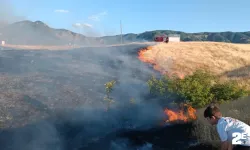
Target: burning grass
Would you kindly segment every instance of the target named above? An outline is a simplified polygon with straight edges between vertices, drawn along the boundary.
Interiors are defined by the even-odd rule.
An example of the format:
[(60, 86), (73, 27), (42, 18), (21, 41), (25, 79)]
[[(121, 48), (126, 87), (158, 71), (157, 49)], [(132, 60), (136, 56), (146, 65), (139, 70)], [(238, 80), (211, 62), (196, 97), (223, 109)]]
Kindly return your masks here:
[[(220, 148), (220, 140), (216, 130), (216, 127), (209, 124), (208, 123), (203, 116), (203, 113), (205, 108), (198, 109), (194, 111), (193, 107), (191, 113), (188, 114), (193, 114), (195, 111), (195, 119), (191, 119), (187, 122), (187, 116), (183, 115), (184, 111), (182, 109), (178, 112), (167, 109), (167, 114), (171, 119), (168, 120), (168, 123), (175, 125), (171, 127), (171, 131), (173, 132), (172, 136), (180, 136), (177, 131), (179, 125), (186, 130), (192, 130), (189, 134), (188, 136), (193, 138), (197, 140), (197, 141), (190, 145), (189, 150), (203, 149), (206, 150), (219, 150)], [(236, 101), (231, 101), (227, 103), (222, 104), (218, 104), (224, 116), (228, 117), (227, 116), (236, 118), (249, 124), (250, 126), (250, 116), (248, 115), (250, 112), (249, 108), (248, 108), (250, 104), (250, 97), (245, 97), (247, 98), (243, 98)], [(181, 122), (175, 122), (179, 119), (180, 120), (185, 120)], [(176, 134), (173, 133), (176, 132)]]
[[(19, 119), (23, 124), (29, 121), (34, 121), (33, 118), (43, 115), (49, 115), (54, 113), (54, 108), (74, 108), (82, 105), (93, 107), (98, 110), (104, 107), (97, 107), (104, 96), (105, 92), (104, 82), (116, 76), (123, 75), (120, 79), (124, 78), (130, 70), (125, 67), (121, 67), (122, 69), (117, 72), (113, 72), (104, 66), (106, 73), (100, 71), (101, 66), (96, 74), (94, 71), (90, 74), (93, 65), (89, 68), (85, 68), (84, 64), (91, 64), (88, 53), (80, 54), (76, 53), (83, 61), (76, 61), (73, 65), (79, 65), (75, 68), (69, 67), (64, 67), (71, 63), (73, 57), (68, 54), (63, 59), (64, 63), (57, 61), (63, 68), (57, 68), (50, 64), (49, 66), (43, 67), (39, 70), (38, 64), (35, 68), (35, 64), (50, 62), (47, 56), (40, 57), (41, 61), (34, 64), (28, 64), (29, 61), (22, 61), (13, 64), (24, 64), (30, 69), (26, 69), (21, 65), (19, 66), (24, 68), (22, 75), (18, 74), (11, 76), (9, 74), (0, 76), (0, 81), (1, 89), (0, 98), (3, 110), (6, 105), (8, 107), (6, 111), (13, 109), (17, 110), (13, 119)], [(142, 143), (149, 142), (153, 143), (154, 147), (163, 146), (176, 147), (184, 146), (179, 143), (189, 142), (189, 137), (193, 135), (202, 143), (214, 143), (219, 140), (214, 128), (207, 125), (202, 116), (203, 110), (197, 110), (189, 105), (185, 105), (183, 109), (179, 109), (175, 110), (170, 107), (163, 107), (163, 111), (159, 107), (153, 108), (153, 105), (145, 106), (144, 100), (138, 105), (136, 96), (132, 107), (124, 107), (121, 110), (117, 111), (110, 107), (110, 111), (98, 113), (98, 111), (90, 112), (85, 112), (80, 115), (76, 113), (70, 116), (71, 121), (80, 119), (85, 120), (87, 124), (81, 124), (76, 127), (71, 125), (66, 131), (64, 127), (70, 124), (60, 124), (61, 128), (60, 132), (65, 133), (65, 140), (69, 138), (67, 134), (75, 134), (70, 137), (73, 142), (64, 141), (66, 146), (69, 142), (72, 146), (71, 149), (75, 148), (76, 144), (83, 144), (81, 140), (85, 138), (89, 141), (90, 133), (93, 129), (94, 138), (102, 139), (106, 146), (111, 141), (107, 141), (109, 134), (103, 139), (100, 130), (105, 131), (114, 131), (113, 135), (117, 135), (115, 129), (124, 125), (132, 126), (131, 132), (126, 132), (127, 137), (138, 143)], [(242, 101), (237, 101), (222, 105), (223, 111), (227, 115), (233, 114), (238, 118), (242, 120), (248, 120), (246, 113), (248, 115), (247, 103)], [(157, 130), (151, 130), (137, 131), (136, 127), (142, 125), (148, 124), (156, 126), (159, 120), (164, 120), (167, 125), (173, 124)], [(126, 99), (121, 91), (126, 91), (125, 95), (130, 95), (134, 90), (123, 83), (124, 89), (116, 90), (116, 86), (113, 94), (118, 95), (114, 99), (115, 103), (122, 99)], [(37, 75), (33, 75), (29, 71), (33, 69), (39, 71), (46, 68), (46, 71)], [(20, 55), (21, 60), (37, 60), (36, 57), (29, 58)], [(154, 60), (149, 57), (147, 62), (152, 63)], [(158, 116), (159, 112), (165, 112), (164, 116)], [(163, 65), (154, 68), (160, 71)], [(15, 59), (8, 59), (8, 64)], [(90, 124), (93, 120), (97, 122), (96, 124)], [(4, 116), (8, 121), (8, 113)], [(92, 143), (95, 147), (98, 141)], [(105, 77), (109, 72), (111, 76)], [(84, 55), (89, 58), (84, 60)], [(108, 60), (115, 58), (113, 55)], [(192, 134), (187, 132), (192, 129)], [(172, 62), (170, 59), (166, 65)], [(6, 146), (14, 144), (10, 142)], [(60, 57), (64, 56), (62, 51)], [(101, 59), (106, 59), (102, 55)], [(23, 143), (26, 147), (28, 143)], [(79, 133), (84, 136), (80, 137)], [(54, 57), (50, 59), (56, 60)], [(44, 129), (44, 125), (40, 128)], [(139, 90), (136, 90), (137, 95)], [(24, 120), (25, 117), (29, 119)], [(146, 89), (142, 89), (144, 92)], [(28, 139), (26, 142), (30, 142)]]
[(163, 43), (143, 49), (138, 53), (138, 58), (143, 62), (148, 63), (153, 65), (154, 69), (164, 74), (166, 73), (170, 75), (175, 74), (182, 78), (186, 75), (193, 73), (196, 69), (205, 69), (210, 71), (216, 74), (236, 80), (242, 83), (242, 79), (245, 83), (243, 84), (246, 85), (250, 82), (249, 69), (248, 72), (248, 76), (234, 76), (234, 78), (230, 78), (223, 73), (230, 71), (246, 66), (250, 66), (250, 44), (233, 44), (229, 43), (207, 42), (180, 42), (178, 43), (169, 43), (167, 44)]
[[(166, 114), (168, 118), (166, 121), (166, 123), (170, 123), (178, 121), (186, 122), (195, 120), (197, 119), (196, 112), (196, 108), (195, 110), (192, 106), (188, 105), (184, 105), (184, 107), (178, 111), (171, 110), (167, 108), (164, 111), (165, 115)], [(185, 108), (186, 106), (186, 110)]]

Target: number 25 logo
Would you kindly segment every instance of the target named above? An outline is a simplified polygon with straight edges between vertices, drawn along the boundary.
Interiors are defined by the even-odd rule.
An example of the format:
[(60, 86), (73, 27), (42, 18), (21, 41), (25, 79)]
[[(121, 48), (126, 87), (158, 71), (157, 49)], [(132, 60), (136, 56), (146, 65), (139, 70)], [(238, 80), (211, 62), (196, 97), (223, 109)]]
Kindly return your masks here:
[(232, 144), (244, 144), (244, 142), (240, 140), (246, 140), (247, 138), (247, 134), (245, 133), (234, 132), (232, 135), (233, 139), (232, 140)]

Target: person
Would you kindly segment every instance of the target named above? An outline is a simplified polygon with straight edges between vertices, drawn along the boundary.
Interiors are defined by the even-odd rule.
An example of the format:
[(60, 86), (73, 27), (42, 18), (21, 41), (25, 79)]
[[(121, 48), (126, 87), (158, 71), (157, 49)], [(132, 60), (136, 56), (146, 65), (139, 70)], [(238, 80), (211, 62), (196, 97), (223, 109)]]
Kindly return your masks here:
[[(237, 119), (230, 117), (223, 117), (219, 107), (218, 107), (214, 105), (211, 105), (207, 107), (204, 112), (204, 116), (211, 125), (216, 125), (216, 128), (221, 141), (221, 150), (250, 150), (250, 126), (243, 122)], [(235, 138), (234, 134), (238, 133), (237, 132), (241, 134), (240, 135), (244, 134), (243, 136), (243, 140), (241, 137), (238, 145), (233, 143), (233, 139)]]

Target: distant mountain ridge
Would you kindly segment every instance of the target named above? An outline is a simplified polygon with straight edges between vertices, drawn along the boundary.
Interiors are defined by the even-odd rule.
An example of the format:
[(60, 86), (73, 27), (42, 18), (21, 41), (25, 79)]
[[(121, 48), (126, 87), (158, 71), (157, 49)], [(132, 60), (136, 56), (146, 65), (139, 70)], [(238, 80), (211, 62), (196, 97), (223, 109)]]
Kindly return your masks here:
[[(37, 21), (33, 22), (31, 21), (25, 20), (8, 25), (0, 28), (0, 41), (4, 40), (9, 44), (32, 45), (63, 45), (74, 44), (78, 45), (99, 44), (116, 44), (121, 42), (121, 38), (120, 35), (110, 36), (96, 37), (98, 38), (89, 37), (64, 29), (55, 29), (50, 27), (41, 21)], [(123, 35), (123, 41), (126, 43), (131, 42), (135, 42), (152, 41), (154, 36), (158, 34), (181, 34), (181, 41), (212, 41), (219, 42), (242, 43), (250, 43), (250, 31), (246, 32), (209, 32), (191, 33), (187, 33), (179, 31), (165, 30), (156, 30), (154, 31), (148, 31), (138, 34), (131, 33)]]
[(124, 38), (131, 39), (137, 39), (152, 40), (155, 35), (160, 34), (179, 34), (181, 37), (181, 41), (209, 41), (220, 42), (239, 43), (250, 43), (250, 31), (244, 32), (229, 32), (231, 31), (223, 32), (209, 32), (191, 33), (187, 33), (179, 31), (165, 30), (157, 30), (153, 31), (149, 31), (139, 34), (128, 34), (124, 35)]
[(34, 22), (26, 20), (25, 21), (17, 22), (6, 26), (0, 29), (0, 40), (2, 40), (6, 41), (6, 43), (10, 44), (31, 45), (66, 45), (70, 43), (80, 44), (84, 42), (86, 43), (87, 41), (92, 39), (93, 38), (88, 38), (85, 36), (81, 34), (75, 33), (71, 31), (64, 29), (55, 29), (50, 27), (44, 23), (40, 21), (36, 21)]

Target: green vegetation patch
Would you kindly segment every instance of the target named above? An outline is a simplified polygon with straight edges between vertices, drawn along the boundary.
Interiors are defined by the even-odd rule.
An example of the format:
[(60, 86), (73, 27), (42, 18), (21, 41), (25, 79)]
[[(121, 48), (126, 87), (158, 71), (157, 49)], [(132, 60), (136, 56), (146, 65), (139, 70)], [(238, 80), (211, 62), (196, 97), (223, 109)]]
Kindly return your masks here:
[(239, 86), (236, 82), (231, 80), (223, 82), (215, 75), (207, 71), (201, 70), (196, 70), (193, 74), (186, 76), (183, 80), (175, 76), (171, 77), (165, 75), (158, 79), (153, 76), (147, 81), (151, 94), (160, 98), (163, 100), (167, 98), (172, 94), (176, 94), (178, 96), (174, 100), (175, 102), (189, 104), (196, 108), (200, 108), (205, 106), (212, 102), (219, 103), (227, 102), (229, 101), (236, 100), (242, 97), (249, 96), (250, 91), (243, 87)]

